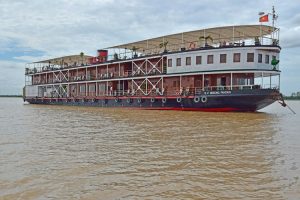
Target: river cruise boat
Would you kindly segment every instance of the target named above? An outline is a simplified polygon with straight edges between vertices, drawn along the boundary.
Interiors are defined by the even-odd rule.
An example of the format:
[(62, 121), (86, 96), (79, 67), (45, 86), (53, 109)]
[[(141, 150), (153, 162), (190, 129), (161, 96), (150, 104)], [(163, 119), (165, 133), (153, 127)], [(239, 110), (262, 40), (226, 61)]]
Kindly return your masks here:
[(128, 108), (166, 110), (220, 111), (256, 111), (265, 107), (280, 99), (280, 80), (279, 57), (281, 49), (279, 45), (279, 30), (276, 26), (258, 25), (246, 25), (217, 27), (178, 33), (110, 47), (99, 50), (97, 56), (88, 56), (84, 53), (34, 62), (26, 65), (25, 72), (24, 100), (32, 104), (41, 104)]

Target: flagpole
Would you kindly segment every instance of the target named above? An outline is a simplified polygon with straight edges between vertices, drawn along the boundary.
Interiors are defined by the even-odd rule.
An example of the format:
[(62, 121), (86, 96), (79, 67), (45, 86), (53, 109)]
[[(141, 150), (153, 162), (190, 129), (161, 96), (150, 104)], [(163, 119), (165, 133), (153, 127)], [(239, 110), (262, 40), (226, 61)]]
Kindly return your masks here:
[(262, 43), (262, 22), (260, 22), (260, 35), (261, 45)]
[[(260, 25), (260, 35), (261, 45), (262, 43), (262, 23), (259, 19)], [(264, 14), (264, 12), (259, 12), (259, 16), (265, 15)]]

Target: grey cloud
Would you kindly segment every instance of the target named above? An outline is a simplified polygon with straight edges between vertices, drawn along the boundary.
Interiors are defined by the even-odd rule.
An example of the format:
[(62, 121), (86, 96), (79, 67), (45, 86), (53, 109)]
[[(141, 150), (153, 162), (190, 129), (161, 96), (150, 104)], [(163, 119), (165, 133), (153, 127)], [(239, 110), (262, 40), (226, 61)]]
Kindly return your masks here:
[[(229, 1), (221, 0), (203, 0), (199, 1), (171, 0), (91, 0), (87, 1), (83, 0), (56, 0), (50, 1), (28, 0), (0, 1), (0, 23), (2, 27), (0, 34), (0, 49), (6, 51), (9, 46), (9, 41), (18, 41), (20, 49), (32, 49), (46, 53), (38, 57), (32, 57), (33, 61), (50, 57), (54, 57), (72, 54), (77, 54), (83, 50), (86, 54), (94, 55), (97, 49), (118, 44), (159, 36), (166, 34), (208, 27), (239, 24), (258, 24), (258, 11), (270, 12), (273, 4), (275, 5), (280, 15), (278, 23), (282, 30), (281, 37), (281, 43), (284, 48), (291, 48), (296, 49), (300, 47), (300, 41), (297, 37), (300, 33), (295, 27), (299, 26), (300, 16), (297, 10), (300, 6), (300, 3), (293, 0), (277, 1), (265, 1), (255, 0), (251, 1), (241, 0), (233, 0)], [(10, 66), (2, 63), (0, 66), (1, 70)], [(18, 59), (28, 60), (31, 58), (25, 56)], [(11, 77), (11, 83), (14, 83), (16, 78)], [(23, 80), (23, 74), (17, 78)], [(6, 73), (13, 73), (12, 69)], [(14, 70), (19, 72), (20, 68)]]

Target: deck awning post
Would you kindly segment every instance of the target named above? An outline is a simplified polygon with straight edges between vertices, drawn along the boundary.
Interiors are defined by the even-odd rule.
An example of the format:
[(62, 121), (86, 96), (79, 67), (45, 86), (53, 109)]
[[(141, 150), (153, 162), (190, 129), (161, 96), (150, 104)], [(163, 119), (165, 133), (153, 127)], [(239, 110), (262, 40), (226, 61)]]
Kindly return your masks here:
[(234, 44), (235, 38), (235, 27), (233, 25), (232, 30), (232, 44)]

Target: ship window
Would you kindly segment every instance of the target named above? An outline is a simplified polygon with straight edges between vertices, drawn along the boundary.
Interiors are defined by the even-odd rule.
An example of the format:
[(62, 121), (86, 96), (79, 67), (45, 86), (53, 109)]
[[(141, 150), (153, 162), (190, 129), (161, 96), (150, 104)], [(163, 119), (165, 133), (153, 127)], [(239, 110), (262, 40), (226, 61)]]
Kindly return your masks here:
[(254, 53), (247, 53), (247, 62), (254, 62)]
[(262, 63), (262, 54), (258, 54), (258, 63)]
[(186, 65), (189, 66), (191, 65), (191, 57), (186, 57)]
[(233, 62), (240, 62), (240, 60), (241, 54), (239, 53), (234, 53), (233, 56)]
[(268, 64), (269, 64), (269, 55), (265, 55), (265, 63)]
[(226, 63), (226, 54), (220, 54), (220, 63)]
[(80, 93), (84, 93), (85, 91), (85, 85), (80, 85), (79, 90)]
[(168, 59), (168, 67), (172, 67), (172, 59)]
[(213, 55), (208, 55), (207, 58), (207, 64), (213, 64)]
[(181, 58), (177, 58), (176, 61), (176, 66), (181, 66)]
[(89, 92), (95, 92), (95, 85), (89, 85)]
[(198, 65), (202, 64), (202, 56), (196, 56), (196, 65)]

